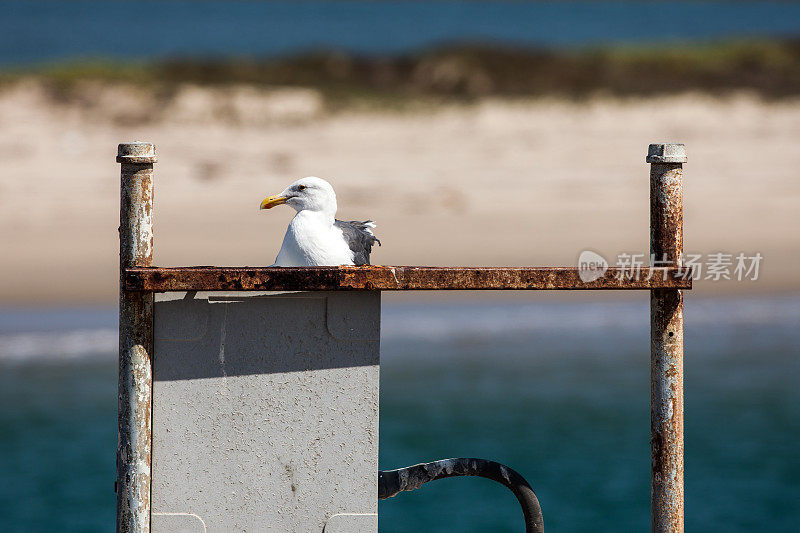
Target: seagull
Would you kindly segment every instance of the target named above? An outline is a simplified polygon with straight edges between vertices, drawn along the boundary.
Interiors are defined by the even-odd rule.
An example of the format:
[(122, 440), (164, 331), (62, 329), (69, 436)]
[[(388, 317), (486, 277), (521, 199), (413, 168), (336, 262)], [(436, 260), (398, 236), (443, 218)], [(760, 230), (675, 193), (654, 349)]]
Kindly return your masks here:
[(278, 195), (270, 196), (261, 202), (260, 209), (270, 209), (278, 205), (285, 204), (295, 209), (297, 213), (289, 224), (280, 249), (273, 266), (284, 267), (303, 266), (370, 265), (370, 251), (374, 243), (382, 244), (372, 231), (375, 226), (374, 221), (343, 221), (335, 219), (337, 208), (336, 196), (332, 186), (326, 180), (311, 176), (297, 180)]

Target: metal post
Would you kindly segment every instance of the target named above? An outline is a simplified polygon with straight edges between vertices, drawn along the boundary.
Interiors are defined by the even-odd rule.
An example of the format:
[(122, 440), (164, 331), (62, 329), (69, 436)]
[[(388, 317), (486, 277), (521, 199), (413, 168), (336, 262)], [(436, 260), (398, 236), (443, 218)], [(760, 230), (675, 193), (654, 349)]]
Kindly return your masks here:
[[(653, 289), (651, 295), (651, 531), (661, 533), (684, 532), (684, 509), (683, 374), (683, 291), (676, 289)], [(646, 161), (651, 164), (650, 177), (651, 217), (651, 253), (660, 266), (681, 266), (683, 250), (682, 165), (686, 160), (684, 144), (650, 144)]]
[[(150, 531), (151, 439), (152, 386), (153, 292), (124, 292), (120, 273), (118, 410), (117, 478), (117, 532), (132, 533), (146, 533)], [(135, 142), (118, 145), (117, 162), (121, 163), (120, 244), (120, 269), (136, 266), (152, 266), (153, 246), (152, 206), (153, 202), (153, 165), (156, 161), (154, 144)]]

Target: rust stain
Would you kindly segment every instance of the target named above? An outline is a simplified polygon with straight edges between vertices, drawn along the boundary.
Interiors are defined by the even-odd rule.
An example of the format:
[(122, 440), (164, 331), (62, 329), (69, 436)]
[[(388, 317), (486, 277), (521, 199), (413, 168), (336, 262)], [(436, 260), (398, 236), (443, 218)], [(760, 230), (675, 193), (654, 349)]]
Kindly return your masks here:
[(150, 291), (154, 292), (231, 290), (236, 291), (329, 290), (615, 290), (644, 290), (658, 288), (691, 288), (691, 277), (684, 277), (678, 268), (657, 269), (667, 271), (668, 276), (649, 276), (646, 267), (638, 279), (627, 279), (618, 269), (610, 268), (602, 277), (590, 282), (582, 281), (577, 268), (569, 267), (535, 268), (509, 267), (426, 267), (404, 266), (364, 266), (360, 267), (306, 267), (288, 268), (266, 267), (204, 267), (150, 268), (132, 267), (124, 270), (124, 288), (128, 291)]

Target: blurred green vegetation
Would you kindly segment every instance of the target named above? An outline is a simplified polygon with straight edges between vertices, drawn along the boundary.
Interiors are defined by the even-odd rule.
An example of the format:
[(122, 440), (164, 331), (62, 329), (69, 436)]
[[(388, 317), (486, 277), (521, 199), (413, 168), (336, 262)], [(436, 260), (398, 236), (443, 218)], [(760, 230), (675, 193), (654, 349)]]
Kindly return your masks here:
[(68, 92), (78, 82), (88, 80), (130, 83), (156, 87), (161, 95), (170, 95), (171, 89), (187, 83), (216, 86), (243, 84), (259, 86), (298, 86), (316, 88), (324, 94), (329, 102), (380, 101), (390, 104), (421, 97), (441, 97), (464, 100), (485, 96), (527, 97), (536, 96), (562, 96), (580, 98), (598, 93), (622, 96), (647, 96), (693, 91), (721, 94), (732, 91), (749, 90), (770, 99), (797, 96), (800, 92), (800, 39), (754, 40), (645, 46), (612, 46), (565, 50), (515, 48), (481, 44), (448, 45), (397, 56), (360, 56), (337, 51), (321, 51), (280, 58), (175, 58), (152, 62), (125, 62), (106, 60), (87, 60), (0, 71), (0, 83), (33, 76), (42, 80), (58, 94)]

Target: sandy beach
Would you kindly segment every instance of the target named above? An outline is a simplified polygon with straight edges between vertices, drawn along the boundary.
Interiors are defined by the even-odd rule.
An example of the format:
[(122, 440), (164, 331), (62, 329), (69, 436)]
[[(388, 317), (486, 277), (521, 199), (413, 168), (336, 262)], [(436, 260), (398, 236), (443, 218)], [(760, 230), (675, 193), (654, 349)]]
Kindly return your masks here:
[(484, 99), (472, 104), (418, 105), (404, 111), (373, 109), (328, 112), (320, 95), (309, 89), (261, 90), (245, 86), (220, 89), (186, 86), (164, 107), (148, 94), (126, 85), (86, 85), (82, 101), (59, 101), (33, 80), (0, 89), (0, 305), (114, 302), (117, 289), (119, 169), (114, 159), (117, 143), (139, 139), (156, 143), (155, 262), (159, 265), (268, 265), (273, 261), (292, 210), (258, 211), (259, 202), (300, 176), (315, 175), (331, 180), (338, 193), (340, 219), (375, 219), (383, 246), (372, 253), (375, 264), (433, 265), (574, 265), (581, 250), (592, 249), (614, 262), (619, 253), (648, 253), (648, 166), (644, 160), (648, 142), (684, 142), (690, 158), (685, 168), (685, 248), (690, 253), (763, 254), (759, 281), (698, 281), (698, 293), (800, 290), (795, 264), (800, 258), (800, 179), (800, 100), (765, 101), (748, 93), (719, 98), (696, 94), (644, 99), (594, 98), (585, 102), (551, 99), (519, 101)]

